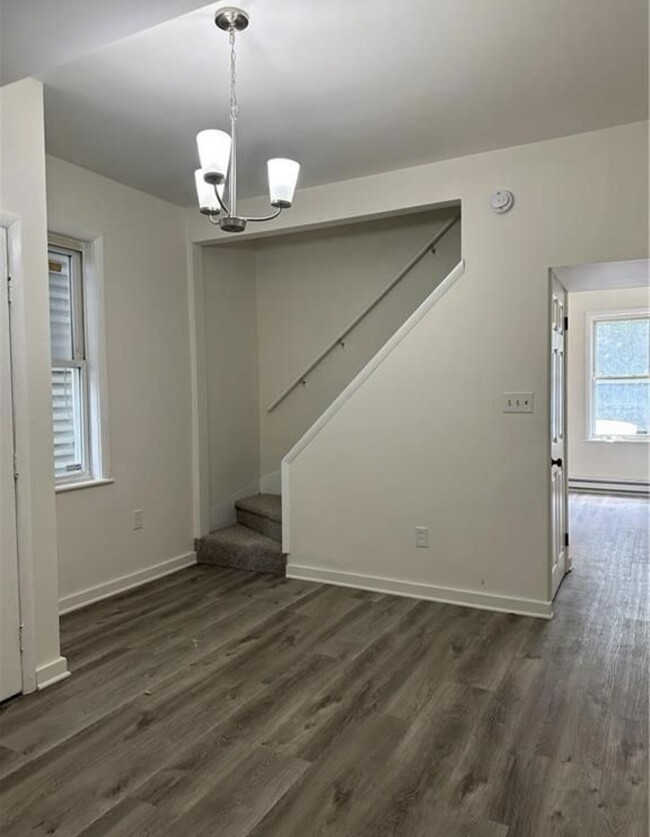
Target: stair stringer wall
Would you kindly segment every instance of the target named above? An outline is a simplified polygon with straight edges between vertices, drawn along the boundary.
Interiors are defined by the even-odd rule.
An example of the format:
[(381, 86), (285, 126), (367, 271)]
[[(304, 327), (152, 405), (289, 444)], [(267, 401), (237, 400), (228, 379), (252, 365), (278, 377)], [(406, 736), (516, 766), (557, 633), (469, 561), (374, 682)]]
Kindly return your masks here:
[(280, 469), (282, 459), (310, 427), (451, 270), (461, 257), (461, 224), (457, 224), (436, 244), (436, 255), (426, 254), (385, 298), (359, 322), (347, 338), (306, 376), (306, 385), (297, 387), (271, 411), (267, 408), (306, 367), (444, 225), (460, 213), (460, 205), (414, 214), (378, 219), (359, 224), (344, 224), (328, 229), (271, 238), (258, 244), (256, 266), (260, 409), (260, 470), (265, 486)]
[[(284, 551), (289, 553), (287, 576), (547, 617), (552, 611), (544, 596), (544, 573), (529, 562), (518, 560), (515, 542), (505, 537), (504, 516), (512, 518), (516, 530), (516, 509), (505, 508), (499, 487), (510, 466), (490, 468), (492, 425), (500, 420), (497, 394), (484, 390), (476, 359), (483, 339), (489, 339), (490, 325), (482, 335), (475, 315), (469, 316), (479, 277), (460, 263), (423, 303), (282, 461)], [(430, 548), (417, 549), (414, 536), (415, 526), (429, 527)], [(493, 405), (488, 419), (476, 406), (487, 401)], [(535, 487), (531, 485), (531, 495), (519, 497), (521, 503), (533, 502)], [(486, 503), (486, 481), (492, 480), (494, 489)], [(476, 426), (479, 413), (484, 426)]]

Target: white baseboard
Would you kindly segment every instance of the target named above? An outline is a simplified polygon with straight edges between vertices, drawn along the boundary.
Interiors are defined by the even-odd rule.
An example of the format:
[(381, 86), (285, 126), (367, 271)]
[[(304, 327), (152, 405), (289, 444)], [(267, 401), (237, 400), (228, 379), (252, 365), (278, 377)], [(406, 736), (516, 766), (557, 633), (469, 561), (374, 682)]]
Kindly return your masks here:
[(420, 583), (364, 575), (294, 564), (290, 561), (287, 567), (287, 577), (297, 579), (324, 583), (433, 601), (494, 611), (511, 613), (547, 619), (551, 619), (553, 615), (552, 602), (548, 602), (442, 587)]
[(62, 615), (82, 608), (90, 604), (142, 585), (195, 564), (196, 560), (196, 553), (192, 551), (147, 568), (135, 572), (63, 597), (59, 601), (59, 614)]
[(568, 484), (569, 490), (580, 492), (613, 494), (611, 493), (641, 496), (650, 496), (650, 483), (643, 481), (621, 480), (615, 480), (600, 478), (569, 478)]
[(58, 658), (36, 669), (36, 686), (37, 690), (42, 690), (71, 676), (67, 666), (67, 659), (60, 655)]
[(236, 515), (235, 502), (246, 497), (256, 494), (261, 490), (259, 479), (255, 479), (242, 488), (214, 506), (210, 510), (210, 531), (231, 525), (236, 522)]
[(280, 495), (282, 493), (281, 476), (281, 471), (280, 470), (263, 475), (260, 479), (260, 492), (264, 493)]

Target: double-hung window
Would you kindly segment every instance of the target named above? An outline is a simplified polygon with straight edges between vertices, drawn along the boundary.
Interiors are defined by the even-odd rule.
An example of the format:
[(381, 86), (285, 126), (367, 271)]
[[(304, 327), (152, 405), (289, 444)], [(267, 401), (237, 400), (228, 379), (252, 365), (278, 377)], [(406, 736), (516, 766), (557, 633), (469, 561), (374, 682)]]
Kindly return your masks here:
[(622, 313), (589, 315), (591, 356), (589, 390), (589, 434), (591, 439), (650, 439), (650, 312), (644, 310)]
[(88, 394), (88, 373), (86, 351), (86, 329), (84, 309), (83, 249), (50, 244), (48, 253), (51, 356), (51, 390), (53, 421), (55, 479), (57, 483), (74, 482), (90, 477)]

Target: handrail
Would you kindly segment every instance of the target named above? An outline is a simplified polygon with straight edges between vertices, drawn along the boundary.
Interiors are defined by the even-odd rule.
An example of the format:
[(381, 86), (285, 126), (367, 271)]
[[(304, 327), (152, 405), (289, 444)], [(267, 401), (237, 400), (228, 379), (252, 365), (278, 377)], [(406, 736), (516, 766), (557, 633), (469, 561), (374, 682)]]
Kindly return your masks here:
[(302, 383), (306, 383), (305, 379), (307, 375), (315, 369), (325, 357), (331, 353), (344, 339), (411, 270), (422, 260), (460, 219), (460, 213), (445, 224), (427, 244), (419, 250), (416, 254), (374, 298), (319, 354), (293, 382), (267, 407), (267, 412), (271, 412), (297, 387)]

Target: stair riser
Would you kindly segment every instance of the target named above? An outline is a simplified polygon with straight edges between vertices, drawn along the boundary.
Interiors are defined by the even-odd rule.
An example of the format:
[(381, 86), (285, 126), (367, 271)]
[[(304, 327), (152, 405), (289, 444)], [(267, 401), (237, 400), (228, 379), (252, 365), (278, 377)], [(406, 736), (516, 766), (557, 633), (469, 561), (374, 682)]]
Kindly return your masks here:
[(237, 522), (266, 536), (279, 543), (282, 543), (282, 524), (265, 517), (241, 509), (237, 509), (236, 515)]
[(206, 544), (199, 541), (197, 552), (197, 562), (201, 564), (207, 564), (250, 571), (260, 573), (267, 573), (284, 577), (286, 573), (285, 560), (282, 556), (257, 554), (251, 554), (247, 552), (242, 553), (235, 549), (223, 549), (213, 544)]

